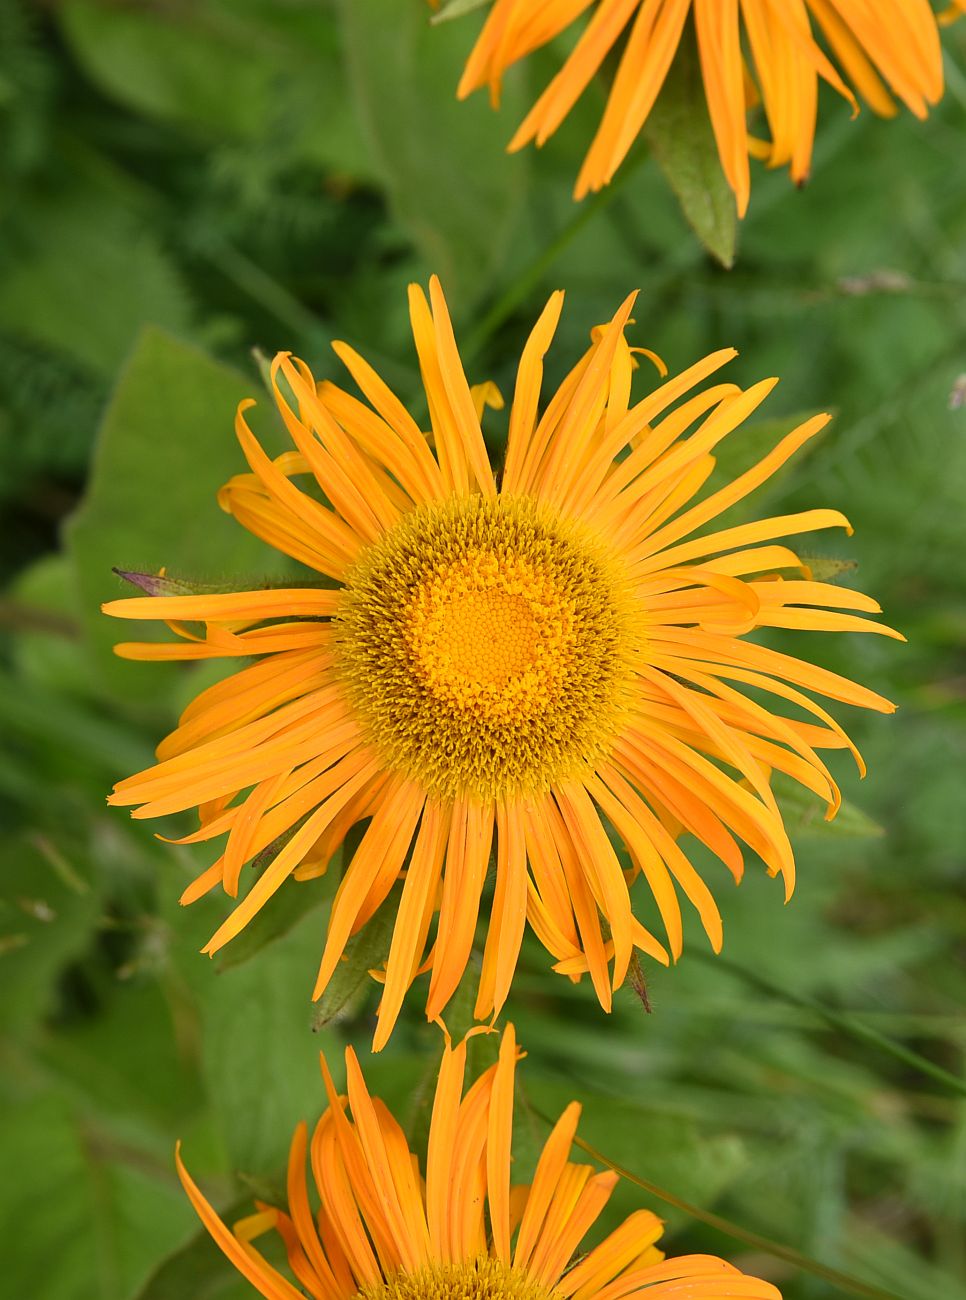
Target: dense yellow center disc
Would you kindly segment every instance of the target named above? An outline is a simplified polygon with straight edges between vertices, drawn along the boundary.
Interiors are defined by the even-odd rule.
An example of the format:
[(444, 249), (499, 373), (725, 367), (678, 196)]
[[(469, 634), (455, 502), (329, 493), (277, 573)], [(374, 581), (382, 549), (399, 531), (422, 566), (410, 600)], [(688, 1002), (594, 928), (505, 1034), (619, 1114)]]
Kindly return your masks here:
[(574, 597), (561, 588), (560, 577), (532, 558), (500, 554), (474, 546), (453, 562), (438, 567), (416, 586), (403, 616), (413, 669), (437, 700), (482, 723), (523, 724), (558, 700), (574, 661), (579, 630)]
[(489, 589), (473, 590), (473, 572), (465, 572), (467, 566), (461, 564), (453, 581), (435, 585), (422, 591), (413, 617), (412, 640), (414, 652), (427, 674), (438, 676), (441, 683), (459, 681), (481, 686), (501, 686), (516, 678), (533, 664), (538, 649), (536, 620), (529, 600), (524, 596), (501, 588), (502, 584)]
[(362, 1300), (548, 1300), (552, 1293), (535, 1283), (523, 1270), (510, 1267), (490, 1257), (483, 1257), (473, 1262), (427, 1266), (412, 1273), (401, 1273), (381, 1283), (367, 1286), (358, 1293)]
[(470, 497), (415, 510), (367, 551), (347, 577), (344, 602), (335, 629), (339, 668), (358, 716), (388, 763), (442, 798), (470, 794), (490, 796), (543, 789), (597, 758), (613, 731), (630, 662), (623, 585), (614, 560), (593, 540), (524, 499)]

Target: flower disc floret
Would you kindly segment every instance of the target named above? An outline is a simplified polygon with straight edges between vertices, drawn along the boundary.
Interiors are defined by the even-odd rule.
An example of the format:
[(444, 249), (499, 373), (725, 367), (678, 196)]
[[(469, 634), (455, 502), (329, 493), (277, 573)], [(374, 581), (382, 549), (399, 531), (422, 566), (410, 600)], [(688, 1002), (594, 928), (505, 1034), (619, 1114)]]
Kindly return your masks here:
[(336, 669), (367, 732), (389, 767), (417, 781), (439, 799), (471, 795), (494, 797), (541, 790), (592, 766), (618, 728), (623, 690), (630, 675), (632, 650), (619, 567), (601, 544), (525, 499), (474, 496), (420, 509), (407, 516), (377, 544), (367, 550), (347, 578), (344, 599), (334, 622)]
[(454, 1263), (441, 1263), (428, 1265), (412, 1273), (399, 1272), (377, 1283), (363, 1287), (358, 1294), (360, 1300), (551, 1300), (552, 1291), (538, 1284), (522, 1269), (513, 1267), (489, 1256), (481, 1255), (476, 1260)]

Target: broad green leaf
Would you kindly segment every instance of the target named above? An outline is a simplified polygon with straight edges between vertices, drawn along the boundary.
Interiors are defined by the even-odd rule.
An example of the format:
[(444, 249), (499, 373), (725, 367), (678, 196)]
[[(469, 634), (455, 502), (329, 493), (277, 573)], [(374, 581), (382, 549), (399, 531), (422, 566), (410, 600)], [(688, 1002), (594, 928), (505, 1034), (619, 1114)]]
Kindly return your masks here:
[(522, 107), (516, 82), (505, 89), (503, 113), (495, 118), (482, 95), (460, 104), (454, 96), (460, 68), (468, 53), (468, 37), (460, 23), (431, 29), (424, 4), (399, 4), (397, 0), (338, 0), (353, 95), (395, 211), (419, 249), (428, 270), (440, 274), (454, 313), (467, 308), (491, 283), (494, 272), (502, 263), (523, 205), (527, 163), (520, 157), (507, 157), (504, 148), (509, 122), (517, 121)]
[(121, 374), (99, 434), (91, 476), (84, 499), (67, 526), (66, 539), (77, 589), (79, 613), (88, 645), (115, 692), (155, 702), (172, 669), (164, 665), (128, 663), (114, 659), (111, 646), (118, 640), (164, 639), (167, 634), (148, 623), (129, 624), (102, 616), (100, 602), (135, 593), (111, 572), (114, 567), (153, 573), (165, 565), (172, 573), (194, 578), (236, 578), (239, 588), (293, 568), (291, 563), (255, 539), (217, 508), (215, 496), (223, 481), (245, 468), (232, 428), (237, 403), (257, 390), (257, 384), (160, 330), (146, 327)]
[(352, 176), (368, 177), (372, 170), (362, 136), (350, 110), (334, 21), (323, 5), (266, 6), (246, 0), (199, 0), (188, 6), (114, 6), (91, 0), (70, 0), (58, 8), (59, 21), (73, 52), (92, 79), (121, 104), (152, 117), (189, 126), (205, 134), (258, 142), (278, 134), (280, 121), (286, 124), (286, 147), (305, 160), (339, 169)]
[(319, 912), (310, 913), (281, 940), (266, 947), (255, 960), (220, 971), (211, 963), (192, 954), (190, 976), (201, 1007), (204, 1072), (212, 1104), (234, 1168), (257, 1186), (271, 1189), (283, 1169), (292, 1132), (299, 1120), (314, 1121), (325, 1105), (318, 1053), (324, 1048), (336, 1073), (341, 1055), (325, 1030), (313, 1034), (311, 992), (322, 951), (325, 930)]
[[(251, 1300), (251, 1288), (215, 1244), (207, 1230), (202, 1228), (183, 1246), (163, 1260), (137, 1294), (135, 1300), (214, 1300)], [(230, 1223), (252, 1212), (252, 1200), (249, 1195), (220, 1212), (224, 1221)]]
[(734, 196), (724, 176), (710, 123), (694, 41), (682, 41), (673, 65), (644, 127), (645, 137), (679, 201), (686, 219), (705, 248), (727, 269), (734, 263), (737, 238), (737, 215)]
[(89, 0), (70, 0), (58, 10), (64, 33), (87, 73), (116, 98), (142, 112), (234, 134), (255, 135), (268, 109), (266, 69), (258, 50), (240, 39), (244, 31), (218, 30), (218, 6), (203, 2), (186, 9), (108, 6)]
[(107, 380), (122, 363), (133, 336), (145, 321), (184, 334), (192, 328), (192, 314), (183, 277), (148, 224), (117, 205), (109, 191), (80, 187), (32, 198), (25, 211), (29, 233), (12, 267), (0, 279), (0, 329), (69, 357)]
[(110, 1129), (83, 1118), (67, 1096), (50, 1093), (6, 1103), (0, 1112), (0, 1138), (9, 1175), (0, 1183), (0, 1220), (8, 1230), (4, 1234), (3, 1291), (12, 1296), (43, 1296), (43, 1300), (120, 1300), (142, 1284), (154, 1261), (181, 1240), (193, 1217), (169, 1164), (161, 1167), (130, 1143), (130, 1134), (118, 1141)]
[(148, 933), (104, 992), (95, 1017), (75, 1019), (61, 1030), (55, 1043), (48, 1040), (39, 1046), (37, 1054), (59, 1081), (84, 1101), (85, 1110), (104, 1122), (138, 1132), (143, 1143), (167, 1171), (173, 1167), (173, 1139), (193, 1129), (204, 1101), (197, 1055), (171, 1032), (172, 1021), (181, 1011), (174, 990), (158, 977), (164, 969), (158, 955), (162, 942), (157, 921), (152, 922), (155, 933)]

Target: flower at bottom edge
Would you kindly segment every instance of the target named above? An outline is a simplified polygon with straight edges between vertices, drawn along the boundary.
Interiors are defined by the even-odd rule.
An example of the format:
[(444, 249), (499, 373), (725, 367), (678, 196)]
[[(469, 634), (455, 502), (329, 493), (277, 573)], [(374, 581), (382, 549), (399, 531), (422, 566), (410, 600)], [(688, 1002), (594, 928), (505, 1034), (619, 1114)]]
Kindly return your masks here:
[[(581, 1108), (572, 1102), (557, 1122), (541, 1151), (530, 1186), (510, 1183), (515, 1066), (519, 1055), (512, 1026), (506, 1027), (497, 1061), (464, 1092), (466, 1044), (446, 1047), (441, 1061), (429, 1132), (424, 1176), (399, 1124), (380, 1100), (370, 1097), (353, 1049), (346, 1049), (347, 1096), (338, 1096), (323, 1057), (328, 1106), (310, 1136), (304, 1123), (297, 1128), (290, 1147), (286, 1209), (257, 1203), (257, 1212), (228, 1229), (205, 1198), (177, 1156), (180, 1178), (205, 1227), (236, 1268), (267, 1300), (351, 1300), (620, 1300), (638, 1295), (653, 1300), (779, 1300), (778, 1289), (713, 1256), (691, 1255), (668, 1260), (656, 1246), (664, 1225), (651, 1211), (638, 1211), (582, 1256), (580, 1246), (608, 1201), (619, 1175), (568, 1160)], [(281, 1239), (296, 1286), (275, 1268), (254, 1243), (272, 1231)], [(315, 1182), (317, 1209), (313, 1209), (306, 1172), (307, 1159)]]
[[(629, 297), (541, 408), (543, 365), (563, 306), (554, 293), (522, 350), (502, 471), (491, 469), (480, 425), (485, 390), (469, 388), (441, 289), (434, 277), (429, 299), (414, 285), (409, 307), (431, 423), (431, 442), (371, 366), (344, 344), (333, 345), (367, 402), (329, 383), (316, 384), (307, 367), (282, 352), (271, 367), (275, 396), (294, 448), (270, 460), (239, 410), (235, 429), (251, 469), (222, 488), (220, 504), (251, 532), (320, 573), (320, 585), (235, 592), (142, 596), (105, 605), (118, 618), (166, 621), (177, 641), (119, 645), (122, 656), (146, 659), (252, 658), (253, 662), (200, 693), (159, 748), (157, 765), (119, 782), (109, 800), (147, 819), (197, 809), (201, 823), (181, 843), (223, 842), (219, 856), (182, 895), (186, 904), (217, 888), (237, 899), (247, 863), (258, 875), (204, 949), (213, 954), (239, 933), (285, 883), (322, 876), (354, 825), (368, 822), (334, 897), (314, 995), (324, 992), (351, 941), (381, 908), (396, 906), (374, 1046), (385, 1044), (415, 978), (428, 971), (427, 1018), (441, 1017), (470, 963), (482, 910), (488, 911), (474, 1015), (481, 1021), (498, 1013), (507, 998), (528, 923), (562, 975), (589, 978), (606, 1011), (638, 951), (665, 965), (683, 951), (682, 897), (694, 908), (714, 951), (722, 944), (722, 921), (713, 893), (678, 840), (685, 831), (707, 846), (736, 882), (743, 876), (745, 845), (792, 891), (795, 860), (772, 785), (773, 772), (802, 784), (836, 813), (840, 792), (820, 751), (855, 748), (840, 725), (809, 693), (888, 713), (889, 701), (837, 674), (745, 638), (763, 628), (898, 635), (870, 618), (878, 603), (854, 590), (813, 579), (805, 561), (777, 538), (850, 525), (836, 510), (817, 509), (722, 527), (717, 517), (750, 495), (826, 425), (826, 414), (808, 419), (743, 472), (708, 492), (717, 446), (751, 417), (778, 381), (704, 383), (735, 355), (727, 348), (631, 400), (636, 354), (624, 338), (635, 296)], [(663, 936), (651, 934), (631, 906), (635, 881), (652, 893)]]

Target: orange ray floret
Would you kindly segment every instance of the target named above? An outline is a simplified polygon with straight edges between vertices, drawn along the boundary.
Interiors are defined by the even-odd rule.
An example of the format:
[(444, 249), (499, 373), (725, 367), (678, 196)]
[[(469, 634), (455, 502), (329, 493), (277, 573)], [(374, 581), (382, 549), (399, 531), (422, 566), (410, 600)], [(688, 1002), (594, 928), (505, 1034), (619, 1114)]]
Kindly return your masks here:
[[(658, 98), (689, 23), (693, 20), (706, 99), (722, 168), (744, 216), (750, 195), (749, 154), (774, 167), (788, 165), (797, 184), (809, 178), (820, 82), (827, 82), (856, 110), (860, 98), (882, 117), (895, 115), (897, 99), (919, 118), (943, 95), (943, 80), (937, 21), (929, 0), (706, 0), (495, 0), (459, 83), (460, 98), (486, 85), (497, 104), (503, 75), (509, 67), (583, 18), (586, 23), (573, 49), (512, 138), (511, 151), (533, 142), (541, 146), (557, 129), (613, 51), (620, 51), (603, 117), (580, 171), (574, 196), (579, 198), (608, 184), (633, 145)], [(761, 102), (770, 139), (760, 140), (748, 135), (747, 109)], [(951, 21), (955, 6), (966, 9), (966, 0), (956, 0), (940, 21)]]
[[(490, 467), (479, 423), (486, 393), (467, 384), (441, 288), (434, 278), (429, 301), (414, 287), (409, 301), (435, 446), (367, 363), (344, 344), (335, 345), (366, 401), (313, 378), (306, 367), (282, 352), (271, 367), (277, 402), (297, 450), (269, 459), (238, 412), (237, 432), (250, 468), (221, 489), (220, 504), (259, 536), (317, 570), (322, 584), (237, 593), (140, 596), (105, 606), (114, 617), (166, 620), (180, 644), (126, 643), (117, 649), (130, 658), (244, 658), (248, 664), (199, 695), (158, 749), (158, 764), (119, 783), (110, 799), (145, 819), (198, 809), (201, 824), (183, 842), (221, 841), (220, 857), (184, 892), (186, 904), (219, 886), (238, 903), (205, 948), (213, 954), (237, 935), (285, 882), (321, 876), (353, 825), (368, 823), (334, 896), (315, 994), (323, 993), (351, 941), (401, 884), (374, 1044), (385, 1044), (414, 979), (428, 971), (427, 1017), (439, 1019), (463, 977), (480, 933), (483, 954), (474, 1013), (481, 1021), (498, 1013), (508, 996), (527, 922), (565, 976), (588, 976), (606, 1010), (639, 951), (665, 965), (683, 950), (682, 897), (694, 908), (715, 951), (722, 943), (722, 921), (711, 890), (676, 840), (685, 830), (704, 843), (737, 881), (749, 847), (792, 893), (795, 863), (770, 778), (782, 772), (816, 794), (834, 817), (841, 798), (822, 751), (856, 747), (815, 696), (889, 713), (888, 701), (845, 678), (748, 639), (759, 628), (894, 633), (871, 619), (879, 606), (858, 592), (815, 581), (784, 538), (849, 524), (836, 510), (821, 509), (730, 525), (718, 518), (781, 468), (828, 420), (813, 416), (732, 482), (707, 493), (716, 447), (754, 413), (776, 383), (705, 385), (735, 354), (718, 352), (631, 402), (630, 297), (544, 405), (542, 364), (558, 323), (563, 295), (554, 293), (522, 352), (502, 472)], [(632, 890), (638, 877), (655, 898), (663, 936), (651, 935), (633, 912)], [(246, 893), (239, 888), (249, 862), (259, 871)]]
[[(346, 1049), (347, 1096), (338, 1096), (323, 1057), (328, 1107), (310, 1136), (304, 1123), (297, 1128), (290, 1147), (286, 1209), (259, 1203), (255, 1214), (227, 1228), (177, 1157), (178, 1171), (189, 1198), (215, 1242), (256, 1291), (270, 1300), (293, 1300), (306, 1294), (317, 1300), (510, 1300), (619, 1300), (634, 1296), (653, 1300), (780, 1300), (778, 1289), (713, 1256), (691, 1255), (667, 1260), (656, 1245), (664, 1225), (652, 1212), (640, 1209), (575, 1262), (583, 1240), (607, 1203), (619, 1176), (569, 1161), (581, 1107), (572, 1102), (557, 1122), (538, 1159), (531, 1185), (511, 1185), (511, 1151), (515, 1068), (519, 1055), (512, 1025), (503, 1034), (498, 1061), (465, 1091), (466, 1044), (444, 1049), (433, 1106), (424, 1176), (399, 1124), (380, 1100), (370, 1097), (353, 1049)], [(294, 1283), (267, 1260), (254, 1243), (272, 1231), (281, 1239)], [(308, 1160), (316, 1187), (310, 1192), (306, 1169)]]

